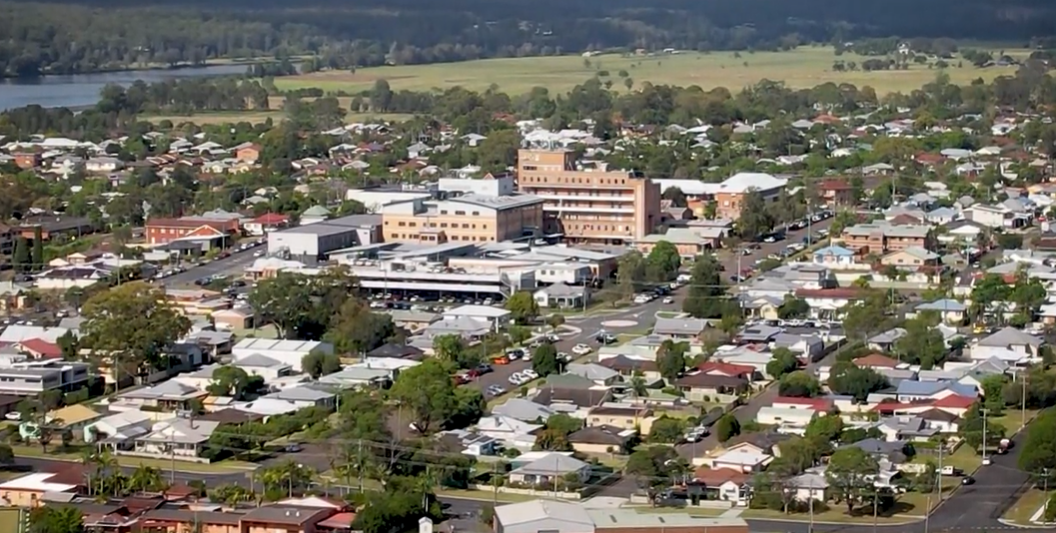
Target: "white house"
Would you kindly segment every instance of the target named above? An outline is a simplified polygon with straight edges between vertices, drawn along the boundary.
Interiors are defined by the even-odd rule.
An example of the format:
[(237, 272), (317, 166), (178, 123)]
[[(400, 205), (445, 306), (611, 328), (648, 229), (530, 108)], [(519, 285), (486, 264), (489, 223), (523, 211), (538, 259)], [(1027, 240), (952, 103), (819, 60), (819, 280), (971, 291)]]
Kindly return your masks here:
[(291, 365), (260, 354), (254, 354), (241, 358), (235, 361), (233, 366), (243, 369), (250, 375), (260, 376), (266, 382), (274, 380), (282, 376), (290, 374), (293, 371)]
[(1040, 348), (1045, 341), (1024, 331), (1010, 327), (1005, 328), (976, 342), (970, 349), (970, 357), (974, 360), (987, 360), (993, 358), (1012, 363), (1024, 361), (1038, 357)]
[(301, 362), (304, 356), (314, 351), (330, 354), (334, 354), (334, 346), (327, 342), (311, 341), (280, 340), (257, 338), (246, 338), (239, 342), (233, 347), (232, 352), (237, 367), (239, 360), (255, 355), (261, 355), (287, 365), (293, 370), (298, 372), (302, 371)]
[(804, 433), (807, 426), (817, 415), (816, 411), (809, 409), (798, 409), (763, 406), (757, 414), (756, 420), (760, 425), (776, 426), (779, 433), (802, 435)]

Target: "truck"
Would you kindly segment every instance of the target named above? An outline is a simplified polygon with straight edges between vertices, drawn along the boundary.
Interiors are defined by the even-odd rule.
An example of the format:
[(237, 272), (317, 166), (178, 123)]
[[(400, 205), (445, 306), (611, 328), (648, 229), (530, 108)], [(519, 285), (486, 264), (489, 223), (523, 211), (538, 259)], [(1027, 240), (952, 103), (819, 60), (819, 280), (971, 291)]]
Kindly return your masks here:
[(944, 465), (939, 473), (944, 476), (959, 476), (963, 473), (961, 469), (948, 465)]

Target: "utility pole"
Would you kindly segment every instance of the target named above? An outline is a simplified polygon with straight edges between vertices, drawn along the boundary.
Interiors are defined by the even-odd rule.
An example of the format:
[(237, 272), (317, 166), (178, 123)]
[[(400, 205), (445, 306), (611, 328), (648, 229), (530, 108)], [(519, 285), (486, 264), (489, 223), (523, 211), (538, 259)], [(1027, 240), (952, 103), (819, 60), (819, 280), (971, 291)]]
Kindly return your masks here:
[[(929, 533), (929, 526), (931, 510), (930, 507), (930, 492), (926, 497), (925, 517), (924, 526), (924, 533)], [(941, 494), (941, 487), (940, 489), (940, 496)]]
[(877, 533), (878, 521), (878, 492), (874, 486), (874, 502), (873, 508), (874, 506), (873, 521), (873, 533)]
[(982, 449), (982, 461), (984, 465), (987, 464), (987, 417), (989, 409), (985, 408), (981, 408), (980, 411), (982, 415), (983, 422)]
[(943, 501), (942, 482), (942, 468), (943, 456), (945, 445), (945, 441), (939, 443), (938, 450), (939, 453), (938, 458), (938, 468), (936, 474), (936, 489), (939, 501)]
[(364, 481), (363, 448), (363, 442), (360, 438), (358, 444), (357, 463), (357, 467), (359, 479), (359, 492), (362, 493), (364, 492)]
[(1017, 377), (1020, 379), (1022, 388), (1021, 399), (1021, 431), (1026, 425), (1026, 414), (1025, 416), (1027, 395), (1026, 391), (1027, 381), (1027, 375), (1023, 369), (1017, 372)]
[(170, 463), (170, 484), (173, 485), (175, 484), (175, 431), (170, 425)]
[(813, 533), (814, 521), (814, 502), (815, 500), (813, 486), (814, 486), (812, 481), (811, 485), (811, 489), (809, 497), (809, 518), (808, 533)]

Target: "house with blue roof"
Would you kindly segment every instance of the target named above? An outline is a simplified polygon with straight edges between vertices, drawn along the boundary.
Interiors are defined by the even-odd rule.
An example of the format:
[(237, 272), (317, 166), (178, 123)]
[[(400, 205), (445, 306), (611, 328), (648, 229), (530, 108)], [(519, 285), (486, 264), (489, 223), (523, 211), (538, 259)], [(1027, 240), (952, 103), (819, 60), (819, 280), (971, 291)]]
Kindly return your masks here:
[(836, 245), (832, 245), (815, 251), (813, 255), (813, 260), (814, 264), (825, 266), (829, 268), (838, 268), (851, 266), (857, 264), (855, 254), (852, 250)]
[(955, 325), (959, 325), (965, 322), (968, 306), (961, 302), (951, 299), (942, 299), (931, 302), (927, 302), (917, 305), (911, 313), (907, 313), (907, 318), (914, 318), (925, 312), (935, 312), (945, 324)]
[(909, 402), (927, 400), (936, 400), (953, 395), (974, 398), (978, 397), (978, 390), (973, 386), (951, 381), (917, 381), (905, 380), (898, 383), (895, 393), (898, 402)]

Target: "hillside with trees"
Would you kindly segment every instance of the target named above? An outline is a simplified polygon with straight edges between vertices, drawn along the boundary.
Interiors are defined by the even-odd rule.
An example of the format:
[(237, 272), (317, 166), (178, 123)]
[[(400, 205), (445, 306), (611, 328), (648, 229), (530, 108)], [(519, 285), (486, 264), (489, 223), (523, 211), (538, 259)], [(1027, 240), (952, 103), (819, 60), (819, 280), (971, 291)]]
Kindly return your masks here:
[(1039, 0), (960, 2), (953, 0), (937, 0), (923, 4), (906, 0), (860, 4), (813, 0), (791, 3), (772, 0), (718, 1), (665, 0), (646, 3), (630, 1), (569, 3), (550, 0), (530, 3), (457, 1), (432, 3), (416, 0), (380, 1), (312, 0), (291, 5), (285, 2), (234, 0), (219, 3), (189, 0), (183, 2), (82, 0), (78, 2), (0, 2), (0, 73), (7, 76), (33, 76), (45, 73), (72, 73), (129, 68), (199, 64), (221, 58), (316, 56), (311, 68), (353, 68), (379, 65), (448, 62), (490, 57), (516, 57), (581, 53), (588, 50), (780, 50), (811, 43), (844, 43), (871, 37), (910, 37), (991, 40), (1032, 44), (1045, 48), (1056, 6)]

